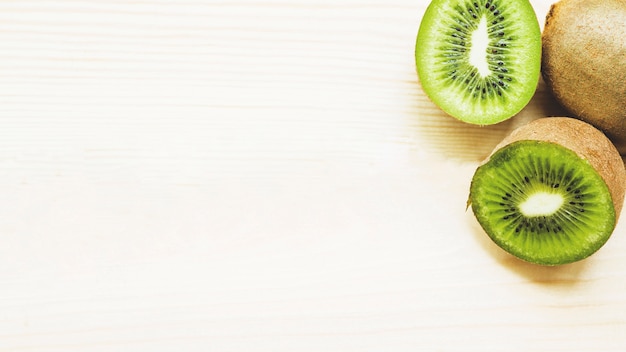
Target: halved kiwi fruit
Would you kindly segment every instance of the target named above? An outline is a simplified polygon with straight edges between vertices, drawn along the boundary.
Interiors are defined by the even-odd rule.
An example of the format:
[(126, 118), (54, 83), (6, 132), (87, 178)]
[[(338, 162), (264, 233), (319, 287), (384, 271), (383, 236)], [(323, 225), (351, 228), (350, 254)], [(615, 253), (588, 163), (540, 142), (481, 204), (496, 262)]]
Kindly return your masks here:
[(626, 184), (626, 171), (622, 160), (617, 150), (604, 134), (591, 125), (573, 118), (554, 117), (538, 119), (515, 130), (497, 146), (493, 153), (476, 171), (471, 181), (469, 202), (478, 221), (490, 238), (502, 248), (517, 257), (529, 262), (544, 265), (556, 265), (574, 262), (590, 256), (605, 244), (615, 228), (623, 203)]
[(541, 32), (535, 12), (528, 0), (432, 0), (422, 19), (416, 41), (415, 51), (416, 67), (422, 88), (432, 101), (448, 114), (468, 123), (483, 125), (495, 124), (514, 116), (526, 106), (536, 90), (540, 73), (541, 47)]

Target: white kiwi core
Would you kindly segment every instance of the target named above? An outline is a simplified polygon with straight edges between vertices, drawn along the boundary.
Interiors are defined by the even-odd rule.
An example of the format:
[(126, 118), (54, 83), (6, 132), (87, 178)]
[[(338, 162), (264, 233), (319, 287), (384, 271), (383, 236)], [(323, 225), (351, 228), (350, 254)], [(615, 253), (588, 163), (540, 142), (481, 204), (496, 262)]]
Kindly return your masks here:
[(564, 199), (562, 195), (558, 194), (540, 191), (531, 195), (523, 202), (519, 206), (520, 211), (527, 217), (544, 216), (552, 215), (560, 209), (564, 202)]
[(478, 25), (471, 35), (471, 42), (469, 54), (469, 63), (477, 69), (479, 74), (483, 77), (489, 76), (491, 73), (487, 58), (487, 50), (489, 46), (489, 39), (487, 21), (486, 16), (482, 16)]

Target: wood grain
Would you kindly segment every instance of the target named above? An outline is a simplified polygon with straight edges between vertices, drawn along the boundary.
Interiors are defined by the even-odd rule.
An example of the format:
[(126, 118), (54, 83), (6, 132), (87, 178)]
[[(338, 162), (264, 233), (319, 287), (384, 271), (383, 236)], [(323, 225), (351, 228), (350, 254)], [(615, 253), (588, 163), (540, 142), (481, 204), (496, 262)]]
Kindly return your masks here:
[[(398, 0), (290, 1), (25, 1), (0, 1), (0, 301), (0, 351), (383, 351), (620, 350), (626, 343), (625, 252), (624, 223), (600, 252), (584, 262), (557, 268), (543, 268), (524, 264), (505, 255), (488, 240), (465, 207), (470, 178), (479, 160), (514, 127), (534, 118), (562, 113), (541, 83), (533, 101), (518, 117), (497, 126), (471, 128), (444, 115), (423, 95), (415, 74), (413, 52), (416, 32), (427, 2)], [(546, 15), (550, 2), (533, 0), (539, 19)]]

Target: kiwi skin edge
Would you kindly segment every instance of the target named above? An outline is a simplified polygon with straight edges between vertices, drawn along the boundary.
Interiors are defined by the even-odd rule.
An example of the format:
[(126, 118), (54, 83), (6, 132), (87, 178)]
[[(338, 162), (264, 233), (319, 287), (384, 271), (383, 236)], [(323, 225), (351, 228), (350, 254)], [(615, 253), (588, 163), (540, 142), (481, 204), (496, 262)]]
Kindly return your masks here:
[(542, 74), (547, 85), (561, 104), (574, 115), (601, 130), (610, 138), (622, 154), (626, 154), (626, 76), (626, 0), (561, 0), (553, 4), (546, 18), (542, 38)]
[(626, 188), (626, 169), (623, 161), (614, 144), (601, 131), (589, 124), (574, 118), (566, 117), (549, 117), (538, 119), (516, 129), (495, 147), (492, 153), (483, 163), (487, 162), (494, 152), (511, 143), (522, 140), (535, 140), (556, 143), (575, 152), (579, 157), (586, 159), (602, 178), (608, 186), (615, 210), (616, 222), (618, 221), (623, 205)]
[(495, 154), (498, 153), (498, 160), (502, 160), (501, 150), (507, 155), (508, 151), (503, 151), (516, 144), (531, 141), (556, 145), (575, 155), (566, 158), (577, 157), (584, 160), (586, 173), (596, 171), (595, 182), (603, 181), (609, 193), (610, 200), (605, 193), (602, 204), (607, 207), (613, 205), (612, 209), (606, 208), (607, 214), (601, 235), (587, 244), (592, 244), (583, 250), (573, 249), (568, 249), (560, 254), (551, 254), (542, 248), (530, 249), (521, 247), (500, 237), (499, 232), (492, 227), (491, 214), (486, 216), (483, 207), (472, 203), (472, 199), (482, 193), (481, 189), (474, 186), (481, 183), (474, 176), (470, 190), (470, 197), (468, 202), (481, 225), (494, 242), (503, 249), (518, 258), (531, 263), (546, 266), (554, 266), (568, 264), (586, 258), (602, 247), (616, 227), (622, 209), (626, 187), (626, 169), (623, 161), (615, 146), (601, 131), (589, 124), (575, 118), (563, 117), (547, 117), (535, 120), (516, 129), (494, 148), (492, 152), (477, 169), (477, 174), (483, 165), (490, 162)]

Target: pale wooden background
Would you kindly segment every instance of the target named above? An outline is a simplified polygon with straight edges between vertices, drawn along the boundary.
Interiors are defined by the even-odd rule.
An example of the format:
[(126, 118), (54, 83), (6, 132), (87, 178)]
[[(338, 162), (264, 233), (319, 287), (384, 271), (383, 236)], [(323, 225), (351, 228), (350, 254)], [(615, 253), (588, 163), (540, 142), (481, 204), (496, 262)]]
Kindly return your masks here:
[[(584, 351), (619, 350), (626, 347), (626, 221), (602, 250), (584, 262), (557, 268), (541, 268), (516, 261), (491, 244), (465, 207), (469, 182), (477, 164), (510, 129), (531, 119), (561, 113), (541, 84), (534, 100), (519, 116), (503, 124), (483, 128), (464, 125), (440, 113), (423, 95), (415, 75), (413, 48), (419, 21), (427, 4), (426, 0), (139, 1), (2, 1), (0, 8), (0, 351)], [(541, 23), (551, 2), (532, 1)]]

